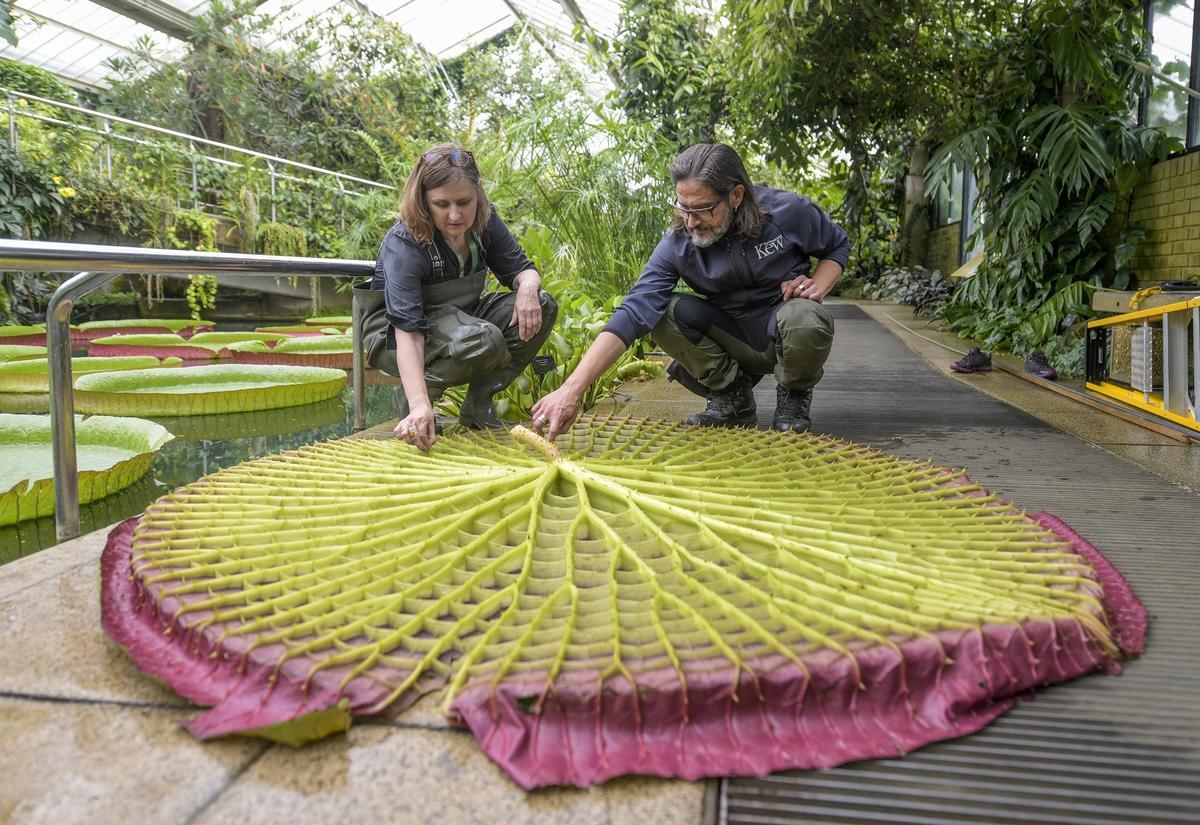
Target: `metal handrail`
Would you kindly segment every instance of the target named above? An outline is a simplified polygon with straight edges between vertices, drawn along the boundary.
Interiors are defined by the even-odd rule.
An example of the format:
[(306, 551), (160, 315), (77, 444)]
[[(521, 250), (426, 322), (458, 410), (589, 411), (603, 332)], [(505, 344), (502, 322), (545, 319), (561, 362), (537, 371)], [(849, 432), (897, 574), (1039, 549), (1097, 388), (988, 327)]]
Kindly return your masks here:
[[(76, 112), (108, 122), (122, 124), (180, 139), (193, 144), (201, 144), (265, 160), (269, 163), (277, 163), (386, 190), (395, 189), (392, 185), (335, 171), (205, 138), (183, 133), (166, 128), (105, 113), (68, 103), (38, 96), (0, 86), (0, 91), (10, 97), (17, 97)], [(18, 116), (34, 116), (33, 113), (17, 112)]]
[[(234, 272), (271, 278), (283, 274), (308, 277), (349, 276), (372, 277), (376, 265), (371, 261), (181, 251), (98, 245), (9, 240), (0, 240), (0, 271), (13, 269), (49, 272), (78, 272), (59, 286), (48, 302), (46, 317), (54, 471), (56, 536), (61, 541), (79, 536), (80, 526), (69, 321), (75, 301), (81, 296), (112, 281), (121, 273), (177, 274), (203, 272)], [(356, 299), (353, 305), (353, 378), (356, 430), (365, 427), (363, 355), (360, 322), (362, 311)]]

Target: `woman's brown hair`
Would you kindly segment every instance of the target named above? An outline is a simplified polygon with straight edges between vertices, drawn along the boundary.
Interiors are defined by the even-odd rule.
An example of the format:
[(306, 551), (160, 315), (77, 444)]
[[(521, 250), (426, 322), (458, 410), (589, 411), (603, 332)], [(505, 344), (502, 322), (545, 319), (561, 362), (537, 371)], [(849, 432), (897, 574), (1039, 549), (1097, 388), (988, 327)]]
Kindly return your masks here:
[(485, 194), (478, 168), (472, 154), (460, 145), (447, 143), (433, 147), (421, 156), (406, 183), (400, 208), (400, 216), (415, 240), (422, 244), (432, 243), (435, 228), (426, 200), (426, 192), (444, 186), (465, 178), (475, 186), (477, 199), (475, 220), (469, 229), (472, 233), (481, 234), (491, 215), (491, 205)]
[[(684, 180), (692, 180), (711, 188), (724, 199), (736, 185), (742, 185), (744, 190), (740, 204), (735, 208), (731, 228), (733, 234), (746, 238), (757, 237), (765, 220), (770, 217), (770, 211), (760, 207), (755, 196), (752, 182), (738, 153), (733, 148), (721, 143), (699, 143), (688, 147), (680, 153), (670, 167), (672, 182), (677, 183)], [(669, 227), (677, 232), (686, 232), (686, 219), (677, 211)]]

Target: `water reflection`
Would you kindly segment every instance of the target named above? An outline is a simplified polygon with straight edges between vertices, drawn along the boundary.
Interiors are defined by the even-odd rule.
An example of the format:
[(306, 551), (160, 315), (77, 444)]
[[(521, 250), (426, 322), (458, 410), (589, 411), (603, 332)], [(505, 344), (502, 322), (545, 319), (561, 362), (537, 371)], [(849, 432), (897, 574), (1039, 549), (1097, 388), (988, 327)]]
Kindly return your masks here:
[[(81, 528), (87, 533), (141, 512), (150, 502), (171, 489), (233, 464), (310, 444), (343, 437), (353, 432), (353, 391), (348, 387), (336, 398), (304, 406), (237, 414), (154, 419), (177, 436), (160, 450), (149, 473), (131, 487), (81, 508)], [(53, 518), (47, 517), (0, 528), (0, 565), (57, 543)], [(393, 385), (366, 386), (367, 426), (373, 426), (393, 418)]]

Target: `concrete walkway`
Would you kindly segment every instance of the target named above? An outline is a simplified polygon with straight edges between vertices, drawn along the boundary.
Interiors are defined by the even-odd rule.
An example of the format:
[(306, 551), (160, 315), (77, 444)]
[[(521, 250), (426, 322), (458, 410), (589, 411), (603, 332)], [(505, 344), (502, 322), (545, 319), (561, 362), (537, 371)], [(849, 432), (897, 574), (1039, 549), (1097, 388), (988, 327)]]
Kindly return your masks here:
[[(482, 754), (469, 734), (448, 728), (428, 698), (395, 722), (358, 722), (348, 733), (298, 750), (240, 737), (201, 745), (179, 726), (195, 711), (168, 690), (141, 674), (99, 628), (98, 560), (105, 536), (99, 531), (0, 568), (0, 823), (330, 823), (614, 823), (700, 823), (717, 810), (704, 799), (714, 785), (632, 777), (587, 790), (551, 789), (525, 794)], [(1200, 481), (1200, 451), (1033, 388), (1018, 379), (993, 373), (960, 383), (989, 393), (1179, 483)], [(865, 392), (872, 370), (887, 369), (891, 352), (858, 350), (851, 339), (839, 338), (837, 357), (860, 367), (858, 380), (831, 380), (821, 388), (815, 409), (818, 430), (850, 435), (902, 454), (926, 448), (854, 425), (856, 411), (882, 400)], [(624, 410), (630, 414), (678, 419), (698, 409), (698, 400), (663, 380), (625, 387)], [(982, 472), (983, 483), (1021, 470), (977, 452), (954, 462)], [(947, 352), (891, 326), (909, 346), (945, 372)], [(893, 307), (867, 306), (867, 313), (887, 327), (889, 313), (912, 324), (909, 312)], [(905, 405), (889, 403), (899, 414), (921, 416), (921, 399), (907, 399)], [(764, 382), (760, 396), (773, 402), (773, 389)]]

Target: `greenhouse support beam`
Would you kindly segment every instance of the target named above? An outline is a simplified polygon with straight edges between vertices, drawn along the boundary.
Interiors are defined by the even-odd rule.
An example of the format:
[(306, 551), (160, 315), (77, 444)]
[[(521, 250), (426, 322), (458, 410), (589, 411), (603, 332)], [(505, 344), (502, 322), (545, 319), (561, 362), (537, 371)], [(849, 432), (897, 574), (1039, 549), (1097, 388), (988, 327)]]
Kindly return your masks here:
[(575, 0), (558, 0), (561, 6), (575, 25), (584, 30), (587, 43), (592, 52), (602, 63), (611, 80), (617, 88), (621, 87), (621, 78), (609, 57), (600, 50), (595, 41), (598, 36), (592, 28)]
[(187, 41), (195, 31), (196, 21), (194, 17), (162, 0), (92, 0), (97, 4), (130, 19), (182, 41)]
[[(54, 466), (56, 536), (61, 541), (78, 536), (80, 531), (70, 338), (70, 316), (75, 300), (125, 273), (154, 274), (174, 274), (228, 272), (274, 278), (282, 274), (293, 276), (374, 276), (374, 261), (199, 252), (99, 245), (0, 239), (0, 270), (19, 270), (78, 273), (60, 286), (51, 297), (46, 310)], [(357, 370), (354, 387), (363, 387), (361, 353), (354, 362)]]

